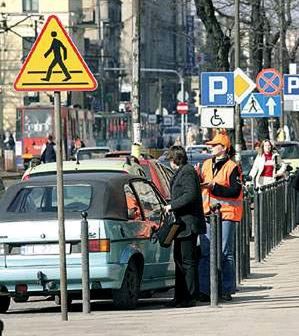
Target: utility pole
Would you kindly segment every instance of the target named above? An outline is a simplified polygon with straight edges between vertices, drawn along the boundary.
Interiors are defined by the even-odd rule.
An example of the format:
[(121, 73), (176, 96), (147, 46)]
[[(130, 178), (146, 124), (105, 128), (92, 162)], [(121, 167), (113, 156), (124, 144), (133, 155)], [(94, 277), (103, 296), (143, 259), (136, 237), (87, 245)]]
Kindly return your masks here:
[[(280, 65), (280, 71), (282, 75), (284, 72), (283, 64), (284, 60), (284, 51), (285, 31), (285, 7), (284, 0), (280, 0), (279, 2), (280, 14), (280, 41), (279, 45)], [(285, 137), (284, 132), (284, 108), (283, 91), (281, 91), (281, 107), (280, 128), (283, 135), (283, 139), (281, 138), (279, 139), (283, 141)]]
[[(235, 29), (234, 33), (235, 55), (235, 69), (239, 68), (240, 66), (240, 18), (239, 14), (240, 6), (240, 0), (235, 0), (235, 23), (234, 27)], [(236, 152), (235, 159), (238, 164), (241, 160), (241, 126), (240, 109), (240, 105), (236, 103), (235, 108), (235, 148)]]
[[(141, 0), (133, 0), (132, 3), (133, 27), (132, 50), (132, 155), (134, 152), (135, 146), (140, 147), (141, 143), (141, 135), (140, 112), (140, 50), (140, 32)], [(138, 152), (136, 156), (140, 156)]]

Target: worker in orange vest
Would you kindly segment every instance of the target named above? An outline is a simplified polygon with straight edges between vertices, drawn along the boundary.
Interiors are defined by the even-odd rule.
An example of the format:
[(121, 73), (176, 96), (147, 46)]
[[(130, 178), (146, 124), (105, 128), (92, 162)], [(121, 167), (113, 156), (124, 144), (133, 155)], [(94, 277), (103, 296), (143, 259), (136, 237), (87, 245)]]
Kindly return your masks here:
[[(210, 212), (210, 206), (218, 203), (221, 204), (222, 224), (222, 286), (221, 295), (223, 300), (228, 301), (232, 300), (232, 294), (234, 294), (236, 289), (236, 276), (234, 255), (235, 237), (235, 230), (236, 224), (242, 219), (242, 205), (243, 197), (241, 181), (241, 172), (240, 168), (230, 157), (231, 147), (231, 143), (227, 134), (223, 133), (219, 133), (207, 144), (212, 146), (212, 152), (213, 158), (204, 161), (200, 174), (201, 182), (204, 212), (206, 217)], [(210, 275), (209, 262), (210, 246), (209, 233), (210, 229), (208, 217), (207, 217), (207, 234), (200, 235), (201, 257), (199, 261), (199, 289), (200, 293), (199, 298), (202, 301), (209, 301), (210, 289)]]

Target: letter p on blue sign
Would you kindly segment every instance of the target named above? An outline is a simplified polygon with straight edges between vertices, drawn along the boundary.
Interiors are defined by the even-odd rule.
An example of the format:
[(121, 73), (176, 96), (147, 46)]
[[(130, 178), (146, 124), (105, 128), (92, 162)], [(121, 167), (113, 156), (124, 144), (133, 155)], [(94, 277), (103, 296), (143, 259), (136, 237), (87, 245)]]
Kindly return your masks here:
[(208, 73), (202, 73), (201, 78), (201, 105), (206, 106), (234, 106), (234, 72), (210, 72)]

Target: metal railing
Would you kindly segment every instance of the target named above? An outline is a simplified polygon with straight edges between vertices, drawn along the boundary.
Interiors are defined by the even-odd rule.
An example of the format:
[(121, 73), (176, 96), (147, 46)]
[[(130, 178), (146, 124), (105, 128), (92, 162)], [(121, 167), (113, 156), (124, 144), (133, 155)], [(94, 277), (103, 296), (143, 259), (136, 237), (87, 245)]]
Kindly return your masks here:
[[(241, 222), (236, 224), (236, 241), (235, 245), (236, 249), (235, 255), (236, 263), (236, 283), (240, 284), (243, 279), (248, 277), (250, 273), (250, 263), (251, 255), (250, 242), (254, 239), (254, 247), (255, 261), (260, 262), (277, 246), (278, 246), (285, 237), (292, 232), (299, 223), (299, 193), (293, 187), (294, 174), (286, 178), (263, 187), (255, 189), (252, 194), (247, 188), (244, 188), (243, 211), (243, 217)], [(211, 306), (217, 306), (219, 296), (221, 296), (222, 273), (221, 269), (222, 257), (222, 221), (220, 209), (220, 204), (211, 208), (210, 224), (210, 292)]]

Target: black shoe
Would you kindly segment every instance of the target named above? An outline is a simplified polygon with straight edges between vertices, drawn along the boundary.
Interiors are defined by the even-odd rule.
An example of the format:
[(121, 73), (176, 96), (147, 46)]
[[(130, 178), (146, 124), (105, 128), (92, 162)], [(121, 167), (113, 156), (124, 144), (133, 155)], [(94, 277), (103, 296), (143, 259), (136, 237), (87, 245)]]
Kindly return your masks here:
[(225, 301), (232, 301), (232, 297), (231, 294), (227, 293), (226, 294), (222, 294), (221, 299)]
[(200, 293), (198, 297), (198, 300), (201, 302), (210, 302), (210, 296), (204, 293)]

